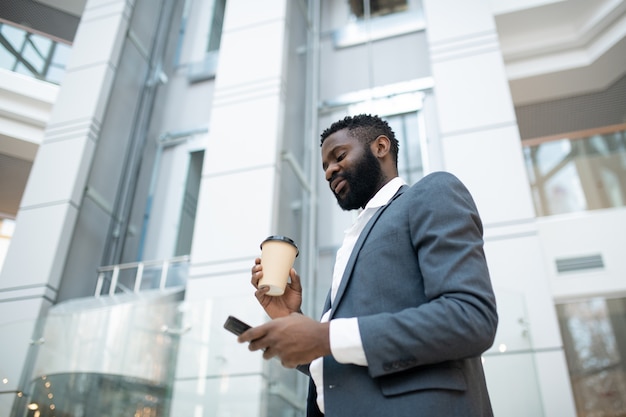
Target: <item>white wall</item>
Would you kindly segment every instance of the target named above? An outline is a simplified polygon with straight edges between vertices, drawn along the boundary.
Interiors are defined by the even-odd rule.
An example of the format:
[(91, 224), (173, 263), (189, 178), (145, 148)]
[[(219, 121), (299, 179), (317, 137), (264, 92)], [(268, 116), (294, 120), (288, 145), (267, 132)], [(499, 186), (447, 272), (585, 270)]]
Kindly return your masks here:
[(31, 77), (13, 72), (0, 68), (0, 153), (9, 155), (32, 162), (43, 139), (45, 127), (50, 117), (51, 110), (58, 93), (59, 87), (53, 84), (35, 79)]
[[(546, 265), (553, 296), (557, 302), (564, 302), (568, 300), (600, 296), (613, 297), (626, 295), (626, 258), (625, 254), (626, 244), (626, 208), (616, 208), (540, 218), (537, 223)], [(604, 263), (604, 268), (558, 273), (555, 263), (556, 259), (569, 258), (600, 254)]]

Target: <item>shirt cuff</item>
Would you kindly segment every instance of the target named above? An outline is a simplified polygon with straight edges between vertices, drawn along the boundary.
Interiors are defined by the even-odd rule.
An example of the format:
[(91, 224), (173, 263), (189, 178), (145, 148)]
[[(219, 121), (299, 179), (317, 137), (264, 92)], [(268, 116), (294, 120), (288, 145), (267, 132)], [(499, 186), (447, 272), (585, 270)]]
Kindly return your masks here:
[(330, 321), (330, 325), (329, 333), (331, 353), (337, 362), (345, 364), (353, 364), (363, 366), (367, 366), (368, 364), (362, 344), (357, 318), (344, 318), (340, 319), (334, 319)]

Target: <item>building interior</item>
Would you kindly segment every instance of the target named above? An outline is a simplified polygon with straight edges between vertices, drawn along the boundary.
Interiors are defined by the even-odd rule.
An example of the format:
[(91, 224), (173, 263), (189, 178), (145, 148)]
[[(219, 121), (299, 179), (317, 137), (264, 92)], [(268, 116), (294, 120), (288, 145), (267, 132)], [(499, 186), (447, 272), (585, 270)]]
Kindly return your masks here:
[(452, 171), (470, 188), (483, 219), (485, 248), (501, 318), (495, 343), (482, 357), (495, 416), (512, 417), (626, 417), (626, 41), (626, 0), (268, 0), (14, 0), (0, 5), (0, 336), (0, 415), (14, 417), (155, 416), (304, 416), (308, 378), (242, 346), (221, 326), (230, 313), (253, 325), (268, 319), (254, 298), (248, 275), (262, 239), (273, 234), (291, 236), (301, 249), (295, 265), (303, 277), (305, 314), (318, 318), (329, 287), (336, 253), (355, 214), (337, 208), (321, 171), (319, 135), (327, 125), (349, 114), (374, 113), (386, 118), (401, 142), (399, 173), (411, 185), (434, 170)]

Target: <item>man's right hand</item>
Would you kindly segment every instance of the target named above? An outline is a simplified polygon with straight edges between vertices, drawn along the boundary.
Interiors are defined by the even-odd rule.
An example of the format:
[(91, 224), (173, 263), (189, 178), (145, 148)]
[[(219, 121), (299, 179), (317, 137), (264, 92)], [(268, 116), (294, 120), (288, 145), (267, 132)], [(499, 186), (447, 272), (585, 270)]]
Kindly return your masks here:
[(269, 287), (259, 288), (258, 284), (263, 275), (262, 267), (260, 258), (255, 258), (255, 264), (252, 268), (251, 284), (257, 289), (255, 296), (268, 315), (273, 319), (287, 316), (293, 313), (301, 312), (302, 296), (302, 288), (300, 278), (294, 268), (290, 268), (290, 282), (288, 282), (283, 295), (279, 296), (268, 296)]

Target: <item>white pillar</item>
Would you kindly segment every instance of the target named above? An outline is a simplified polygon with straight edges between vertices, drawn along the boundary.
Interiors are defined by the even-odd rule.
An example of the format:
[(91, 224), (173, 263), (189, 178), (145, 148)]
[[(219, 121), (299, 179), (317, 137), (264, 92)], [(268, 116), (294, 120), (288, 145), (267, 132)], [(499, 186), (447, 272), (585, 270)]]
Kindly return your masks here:
[[(189, 335), (182, 339), (177, 369), (172, 414), (208, 412), (218, 406), (221, 412), (234, 407), (245, 415), (257, 415), (261, 410), (264, 378), (261, 374), (264, 362), (260, 354), (249, 352), (246, 346), (237, 344), (235, 336), (220, 327), (230, 313), (253, 325), (262, 324), (265, 314), (254, 297), (254, 289), (250, 283), (250, 272), (254, 258), (260, 255), (260, 242), (274, 232), (279, 194), (280, 159), (284, 104), (286, 29), (287, 0), (229, 0), (226, 5), (208, 139), (205, 155), (191, 254), (190, 276), (187, 283), (186, 301), (194, 315), (204, 315), (203, 322), (212, 329), (192, 328)], [(177, 400), (188, 392), (194, 392), (198, 401), (194, 410), (186, 409), (185, 402)], [(230, 396), (224, 389), (236, 389), (236, 398), (246, 398), (245, 402), (227, 403)], [(206, 384), (205, 380), (223, 381), (230, 376), (229, 388)]]
[[(10, 322), (18, 322), (13, 326), (0, 326), (0, 339), (11, 342), (0, 344), (0, 357), (5, 358), (9, 382), (2, 387), (3, 392), (17, 389), (20, 375), (24, 365), (36, 319), (43, 315), (56, 298), (88, 175), (107, 101), (125, 36), (133, 0), (111, 0), (104, 3), (97, 1), (87, 2), (73, 46), (71, 58), (42, 142), (35, 159), (17, 217), (15, 230), (0, 277), (0, 325)], [(13, 400), (4, 398), (0, 401), (0, 415), (8, 415)]]
[[(434, 82), (441, 144), (445, 169), (459, 176), (472, 192), (485, 225), (485, 248), (498, 301), (500, 324), (493, 351), (505, 344), (510, 351), (528, 349), (534, 353), (505, 356), (485, 356), (485, 366), (495, 415), (524, 416), (530, 411), (549, 417), (575, 416), (573, 399), (554, 307), (537, 229), (530, 190), (525, 170), (519, 134), (492, 12), (487, 0), (423, 0), (427, 22), (427, 30)], [(511, 397), (524, 398), (520, 404), (511, 401)], [(511, 372), (501, 372), (507, 366)]]

